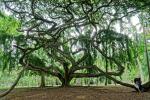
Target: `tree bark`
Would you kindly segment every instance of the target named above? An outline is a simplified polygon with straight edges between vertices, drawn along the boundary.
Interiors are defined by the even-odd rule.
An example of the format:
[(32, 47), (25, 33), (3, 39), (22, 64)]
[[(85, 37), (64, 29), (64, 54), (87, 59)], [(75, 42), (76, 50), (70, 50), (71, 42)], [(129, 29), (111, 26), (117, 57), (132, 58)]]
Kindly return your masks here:
[(45, 83), (45, 77), (44, 73), (41, 72), (41, 82), (40, 87), (43, 88), (46, 86)]
[[(108, 61), (106, 57), (105, 59), (105, 66), (106, 74), (108, 71)], [(108, 52), (107, 43), (106, 41), (105, 47), (106, 45), (105, 50), (105, 54), (108, 55)], [(106, 76), (105, 78), (105, 86), (107, 86), (108, 82), (108, 80)]]
[(64, 63), (63, 65), (64, 71), (64, 78), (62, 82), (62, 87), (69, 87), (70, 85), (70, 79), (71, 81), (70, 77), (68, 65), (70, 65), (68, 63)]
[(70, 80), (66, 79), (65, 78), (63, 82), (62, 80), (62, 87), (69, 87), (70, 85)]

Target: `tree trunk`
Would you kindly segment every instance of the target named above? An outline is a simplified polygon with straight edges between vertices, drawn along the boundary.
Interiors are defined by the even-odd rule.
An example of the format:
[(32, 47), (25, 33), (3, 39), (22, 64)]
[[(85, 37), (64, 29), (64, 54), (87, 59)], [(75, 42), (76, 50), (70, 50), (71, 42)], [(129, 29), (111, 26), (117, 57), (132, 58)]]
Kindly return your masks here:
[(66, 79), (64, 79), (64, 81), (62, 83), (62, 87), (69, 87), (70, 85), (70, 80)]
[(45, 77), (44, 73), (41, 72), (41, 82), (40, 87), (42, 88), (46, 86), (45, 83)]
[[(108, 71), (108, 61), (106, 57), (105, 59), (105, 65), (106, 63), (105, 68), (107, 74)], [(109, 85), (108, 84), (108, 80), (106, 76), (105, 78), (105, 86)], [(108, 54), (107, 47), (107, 41), (106, 44), (106, 56)]]
[(149, 82), (150, 80), (150, 68), (149, 59), (148, 52), (147, 45), (146, 32), (144, 27), (144, 39), (145, 47), (145, 51), (147, 63), (148, 70), (149, 76)]
[[(105, 65), (106, 69), (106, 74), (108, 71), (108, 60), (106, 58), (106, 67)], [(105, 86), (109, 85), (108, 84), (108, 80), (106, 76), (105, 79), (106, 77), (105, 82)]]
[(64, 79), (62, 81), (62, 87), (69, 87), (70, 85), (70, 79), (71, 81), (69, 73), (68, 63), (64, 63), (63, 67), (64, 69)]
[(62, 87), (69, 87), (70, 86), (70, 82), (71, 80), (69, 75), (68, 72), (66, 72), (63, 80), (62, 81)]

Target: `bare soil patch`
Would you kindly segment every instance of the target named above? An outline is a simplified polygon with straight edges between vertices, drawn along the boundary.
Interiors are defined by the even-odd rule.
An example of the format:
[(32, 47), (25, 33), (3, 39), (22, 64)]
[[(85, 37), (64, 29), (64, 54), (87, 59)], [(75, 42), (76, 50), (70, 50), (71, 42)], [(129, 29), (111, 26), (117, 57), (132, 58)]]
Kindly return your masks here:
[(146, 92), (142, 93), (132, 92), (135, 91), (131, 89), (126, 87), (112, 87), (108, 86), (110, 87), (75, 87), (63, 88), (59, 87), (51, 88), (53, 87), (45, 88), (25, 88), (17, 89), (13, 90), (10, 94), (5, 97), (1, 99), (0, 100), (150, 100), (150, 92)]

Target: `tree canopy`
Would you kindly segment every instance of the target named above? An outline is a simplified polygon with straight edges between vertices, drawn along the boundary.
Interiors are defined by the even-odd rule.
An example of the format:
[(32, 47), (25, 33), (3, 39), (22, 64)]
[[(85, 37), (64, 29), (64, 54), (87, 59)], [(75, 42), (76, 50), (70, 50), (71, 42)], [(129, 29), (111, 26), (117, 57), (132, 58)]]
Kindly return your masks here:
[[(150, 7), (149, 9), (150, 2), (147, 0), (95, 0), (2, 0), (0, 2), (1, 8), (8, 12), (12, 17), (3, 18), (3, 14), (0, 13), (1, 19), (5, 19), (5, 21), (0, 21), (0, 25), (4, 25), (4, 28), (1, 27), (2, 30), (0, 36), (2, 37), (0, 41), (8, 41), (8, 36), (12, 36), (11, 41), (9, 38), (9, 43), (7, 46), (13, 45), (13, 50), (10, 55), (12, 58), (14, 54), (17, 59), (13, 62), (18, 62), (17, 66), (21, 65), (24, 69), (29, 70), (36, 72), (43, 73), (57, 77), (62, 82), (62, 86), (66, 86), (70, 85), (70, 81), (74, 78), (93, 77), (97, 77), (104, 76), (117, 83), (123, 85), (134, 88), (131, 84), (122, 82), (113, 77), (116, 76), (120, 76), (123, 74), (126, 67), (136, 67), (136, 59), (138, 56), (136, 45), (137, 46), (136, 38), (129, 31), (131, 27), (126, 27), (126, 24), (131, 23), (132, 16), (138, 15), (139, 18), (143, 14), (149, 16), (145, 18), (150, 18), (149, 13)], [(104, 62), (105, 66), (100, 65), (98, 62)], [(8, 35), (7, 39), (3, 40), (5, 35)], [(15, 19), (14, 22), (9, 20), (12, 18)], [(8, 49), (7, 50), (3, 50), (5, 53)], [(106, 68), (106, 71), (103, 69)]]

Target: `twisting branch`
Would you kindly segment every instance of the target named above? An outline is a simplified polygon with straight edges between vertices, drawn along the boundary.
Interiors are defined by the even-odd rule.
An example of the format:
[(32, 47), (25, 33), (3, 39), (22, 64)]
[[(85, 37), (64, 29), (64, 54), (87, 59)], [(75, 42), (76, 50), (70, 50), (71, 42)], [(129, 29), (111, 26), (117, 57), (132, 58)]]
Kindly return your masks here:
[(111, 5), (112, 2), (113, 4), (113, 0), (110, 0), (107, 4), (100, 6), (92, 13), (94, 13), (99, 12), (97, 11), (103, 8), (108, 7)]
[(68, 60), (73, 64), (75, 63), (75, 60), (68, 54), (61, 50), (57, 48), (55, 50), (64, 57)]
[[(23, 66), (27, 68), (29, 70), (40, 72), (43, 72), (49, 74), (53, 76), (55, 76), (59, 78), (63, 78), (62, 77), (58, 69), (52, 66), (46, 67), (40, 66), (36, 66), (28, 62), (28, 60), (26, 58), (27, 54), (26, 53), (20, 58), (20, 62), (19, 63)], [(29, 66), (24, 66), (27, 65)]]
[(58, 70), (51, 66), (50, 67), (46, 67), (36, 66), (28, 62), (28, 60), (26, 58), (29, 54), (42, 47), (40, 46), (36, 48), (29, 48), (23, 49), (22, 47), (16, 46), (15, 47), (23, 51), (23, 54), (19, 60), (19, 62), (21, 65), (29, 70), (41, 72), (41, 71), (45, 73), (50, 74), (53, 76), (55, 76), (61, 79), (62, 77), (62, 76), (59, 71), (60, 70)]
[(14, 12), (15, 13), (20, 14), (24, 14), (29, 12), (22, 11), (18, 11), (10, 7), (7, 3), (9, 3), (16, 2), (14, 0), (10, 1), (1, 0), (4, 2), (5, 7)]
[[(102, 73), (98, 73), (97, 74), (98, 70), (93, 67), (95, 66), (92, 65), (90, 66), (82, 66), (78, 67), (80, 66), (73, 67), (70, 71), (71, 77), (77, 78), (88, 77), (95, 77), (106, 76)], [(84, 70), (82, 69), (88, 69), (97, 71), (96, 72), (96, 73), (92, 73), (93, 74), (89, 73), (76, 73), (76, 71), (80, 70)], [(111, 76), (120, 76), (122, 73), (122, 71), (118, 71), (120, 72), (104, 72), (107, 74)]]
[(52, 58), (59, 62), (61, 64), (62, 64), (66, 62), (62, 57), (58, 57), (54, 52), (55, 51), (50, 51), (54, 53), (52, 54), (47, 51), (46, 52), (49, 58)]
[(93, 45), (102, 55), (103, 56), (107, 59), (109, 59), (115, 63), (118, 67), (119, 72), (117, 72), (115, 73), (119, 75), (123, 74), (124, 70), (124, 66), (121, 65), (118, 61), (111, 57), (109, 57), (96, 46), (95, 46), (94, 42)]
[(111, 80), (117, 83), (118, 84), (128, 87), (135, 89), (135, 86), (131, 84), (122, 82), (116, 79), (110, 75), (108, 74), (110, 73), (107, 73), (102, 70), (95, 65), (90, 66), (78, 67), (76, 68), (77, 70), (82, 69), (92, 69), (98, 71), (96, 72), (100, 72), (96, 74), (88, 74), (84, 73), (86, 74), (78, 73), (73, 73), (71, 76), (71, 78), (75, 77), (76, 78), (89, 77), (94, 77), (105, 76)]
[(74, 63), (70, 69), (69, 73), (72, 74), (79, 68), (79, 69), (81, 69), (77, 66), (84, 61), (86, 58), (87, 60), (87, 52), (85, 51), (84, 55), (77, 61)]

